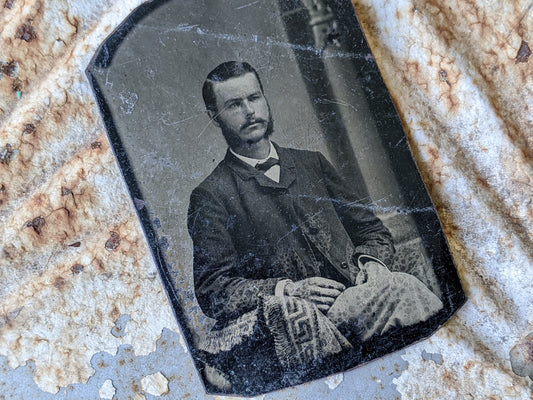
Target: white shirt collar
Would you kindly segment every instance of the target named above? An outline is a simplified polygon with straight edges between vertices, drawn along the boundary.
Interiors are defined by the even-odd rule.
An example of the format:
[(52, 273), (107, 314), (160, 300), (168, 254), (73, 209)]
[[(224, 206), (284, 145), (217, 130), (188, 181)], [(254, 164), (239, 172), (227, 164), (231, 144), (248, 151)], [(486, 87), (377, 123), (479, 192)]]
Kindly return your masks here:
[(269, 155), (265, 158), (263, 159), (259, 159), (251, 158), (238, 154), (231, 149), (232, 148), (229, 149), (231, 153), (244, 162), (254, 167), (258, 164), (266, 161), (270, 158), (273, 157), (271, 158), (279, 159), (279, 157), (275, 148), (271, 141), (270, 144), (270, 151)]

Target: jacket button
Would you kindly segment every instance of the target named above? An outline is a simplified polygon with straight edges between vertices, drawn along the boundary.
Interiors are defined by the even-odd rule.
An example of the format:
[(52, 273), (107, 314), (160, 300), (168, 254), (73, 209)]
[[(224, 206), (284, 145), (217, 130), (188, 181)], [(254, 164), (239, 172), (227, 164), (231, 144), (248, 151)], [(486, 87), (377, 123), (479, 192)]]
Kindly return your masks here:
[(319, 231), (320, 230), (316, 227), (310, 227), (309, 229), (309, 233), (313, 234), (317, 234)]
[(342, 262), (341, 264), (341, 268), (346, 269), (348, 269), (348, 263), (346, 262)]

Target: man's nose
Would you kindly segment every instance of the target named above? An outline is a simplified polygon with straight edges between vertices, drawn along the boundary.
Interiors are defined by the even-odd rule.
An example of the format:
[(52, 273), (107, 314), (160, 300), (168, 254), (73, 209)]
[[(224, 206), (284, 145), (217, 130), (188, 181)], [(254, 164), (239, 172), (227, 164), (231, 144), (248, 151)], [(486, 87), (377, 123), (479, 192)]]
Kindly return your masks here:
[(255, 114), (255, 110), (252, 104), (248, 101), (244, 101), (243, 104), (243, 108), (245, 113), (247, 117), (252, 116)]

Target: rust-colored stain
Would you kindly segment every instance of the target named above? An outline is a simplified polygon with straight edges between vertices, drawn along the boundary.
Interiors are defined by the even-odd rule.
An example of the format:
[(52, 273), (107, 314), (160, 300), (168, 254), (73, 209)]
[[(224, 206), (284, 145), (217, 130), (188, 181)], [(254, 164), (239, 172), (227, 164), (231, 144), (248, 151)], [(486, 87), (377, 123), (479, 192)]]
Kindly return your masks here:
[(111, 319), (115, 321), (115, 325), (116, 324), (116, 320), (121, 316), (121, 313), (119, 309), (116, 305), (114, 305), (110, 313), (110, 315)]
[[(529, 135), (531, 128), (528, 116), (531, 112), (528, 108), (528, 100), (518, 100), (527, 81), (533, 74), (531, 68), (516, 72), (512, 67), (516, 59), (517, 50), (509, 39), (509, 34), (519, 38), (518, 44), (527, 36), (528, 27), (532, 26), (532, 6), (523, 1), (510, 3), (509, 8), (505, 8), (481, 6), (477, 1), (464, 1), (454, 0), (446, 2), (419, 0), (414, 0), (409, 22), (410, 26), (419, 26), (424, 21), (429, 24), (431, 31), (425, 34), (421, 32), (421, 37), (432, 36), (421, 43), (411, 45), (429, 55), (429, 66), (433, 60), (448, 58), (453, 54), (462, 59), (464, 65), (469, 65), (469, 75), (473, 77), (477, 86), (488, 96), (491, 103), (491, 109), (500, 115), (507, 128), (505, 132), (522, 152), (524, 162), (533, 158), (533, 135)], [(396, 97), (394, 87), (404, 87), (398, 83), (398, 79), (406, 79), (412, 82), (427, 82), (427, 71), (403, 74), (402, 67), (417, 60), (407, 56), (409, 47), (400, 50), (383, 48), (380, 38), (386, 36), (374, 26), (379, 19), (373, 10), (366, 6), (366, 2), (355, 0), (354, 4), (361, 20), (373, 51), (378, 54), (378, 59), (387, 59), (393, 53), (404, 53), (392, 56), (395, 61), (389, 64), (382, 64), (385, 80), (392, 89), (392, 97)], [(399, 105), (401, 114), (403, 106), (409, 110), (411, 99), (407, 104), (403, 89), (397, 93), (405, 106)], [(493, 29), (494, 24), (506, 23), (507, 30)], [(446, 68), (449, 83), (454, 84), (451, 72)], [(460, 105), (454, 99), (453, 104)], [(441, 39), (445, 45), (440, 44)]]
[(57, 277), (54, 282), (54, 287), (59, 290), (61, 290), (66, 286), (67, 282), (63, 277)]
[(33, 21), (34, 20), (30, 19), (29, 20), (20, 26), (18, 28), (16, 33), (15, 38), (23, 40), (27, 42), (31, 42), (37, 38), (37, 32), (34, 26), (32, 25)]
[(522, 41), (516, 57), (516, 63), (527, 63), (532, 53), (530, 48), (527, 42), (523, 40)]
[(469, 362), (468, 360), (464, 367), (466, 369), (464, 370), (469, 370), (473, 368), (476, 364), (476, 363), (470, 360)]
[(134, 382), (132, 382), (131, 385), (133, 393), (140, 393), (142, 389), (141, 390), (141, 386), (138, 383)]

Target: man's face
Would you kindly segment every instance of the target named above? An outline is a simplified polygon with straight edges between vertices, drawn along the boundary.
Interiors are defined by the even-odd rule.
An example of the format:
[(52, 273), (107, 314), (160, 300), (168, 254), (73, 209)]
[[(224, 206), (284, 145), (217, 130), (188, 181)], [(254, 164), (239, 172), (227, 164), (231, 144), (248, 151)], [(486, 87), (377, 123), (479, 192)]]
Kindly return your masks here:
[(253, 144), (268, 137), (271, 132), (271, 122), (269, 106), (267, 101), (262, 92), (256, 77), (254, 73), (246, 73), (246, 74), (220, 82), (216, 82), (213, 87), (216, 100), (217, 114), (212, 113), (210, 114), (215, 122), (221, 129), (229, 145), (234, 148)]

